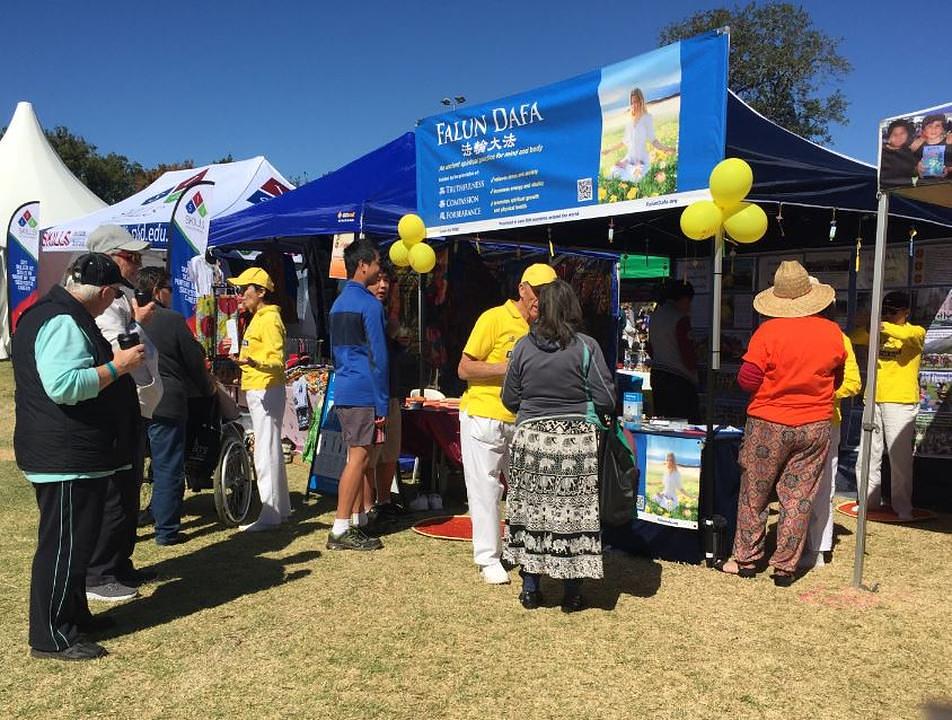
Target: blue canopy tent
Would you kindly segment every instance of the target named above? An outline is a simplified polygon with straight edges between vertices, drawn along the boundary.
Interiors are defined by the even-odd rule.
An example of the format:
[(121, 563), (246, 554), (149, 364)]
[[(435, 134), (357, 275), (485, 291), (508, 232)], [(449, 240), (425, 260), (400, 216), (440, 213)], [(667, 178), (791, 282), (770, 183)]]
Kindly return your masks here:
[(271, 247), (275, 241), (289, 249), (300, 248), (300, 242), (287, 242), (292, 238), (352, 232), (373, 235), (394, 235), (397, 222), (402, 215), (416, 209), (416, 164), (414, 134), (406, 133), (393, 141), (334, 171), (264, 204), (212, 221), (208, 246), (239, 246), (252, 249), (264, 242)]

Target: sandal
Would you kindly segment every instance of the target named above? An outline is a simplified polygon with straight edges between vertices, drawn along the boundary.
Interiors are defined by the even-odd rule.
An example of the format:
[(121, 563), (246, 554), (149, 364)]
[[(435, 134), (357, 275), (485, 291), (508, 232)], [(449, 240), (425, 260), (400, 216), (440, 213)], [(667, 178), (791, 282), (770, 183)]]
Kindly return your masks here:
[(734, 575), (744, 579), (750, 579), (756, 577), (756, 569), (752, 566), (743, 566), (733, 559), (729, 559), (714, 565), (718, 570), (726, 574)]

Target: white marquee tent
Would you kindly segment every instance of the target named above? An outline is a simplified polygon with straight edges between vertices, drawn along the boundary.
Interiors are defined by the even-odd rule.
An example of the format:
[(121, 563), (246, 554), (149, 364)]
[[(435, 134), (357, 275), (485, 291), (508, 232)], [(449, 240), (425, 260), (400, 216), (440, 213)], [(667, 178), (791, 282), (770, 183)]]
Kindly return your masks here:
[(52, 226), (44, 220), (40, 249), (38, 289), (42, 294), (58, 282), (72, 258), (85, 250), (87, 235), (102, 224), (117, 224), (126, 227), (133, 236), (148, 241), (154, 250), (166, 250), (168, 226), (176, 200), (186, 187), (199, 180), (213, 182), (215, 186), (210, 212), (213, 219), (231, 214), (268, 200), (294, 188), (262, 155), (250, 159), (167, 172), (141, 191), (115, 204), (82, 216), (75, 216)]
[[(105, 203), (85, 187), (65, 165), (47, 141), (30, 102), (19, 102), (0, 144), (0, 221), (4, 226), (0, 232), (0, 245), (6, 246), (6, 224), (15, 210), (26, 202), (40, 201), (40, 222), (44, 225), (56, 224), (73, 217), (90, 213), (105, 207)], [(5, 252), (0, 254), (0, 359), (8, 359), (10, 346), (9, 315), (7, 304), (7, 278)]]

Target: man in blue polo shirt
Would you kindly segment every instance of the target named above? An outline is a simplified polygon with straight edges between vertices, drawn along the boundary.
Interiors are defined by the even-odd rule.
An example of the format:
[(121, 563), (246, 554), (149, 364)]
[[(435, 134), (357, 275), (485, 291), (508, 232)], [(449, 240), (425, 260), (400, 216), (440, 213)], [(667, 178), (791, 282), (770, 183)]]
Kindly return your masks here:
[(366, 535), (350, 522), (352, 510), (361, 492), (372, 446), (383, 442), (389, 406), (389, 366), (383, 306), (366, 287), (376, 282), (379, 269), (379, 250), (374, 242), (360, 238), (343, 251), (348, 281), (329, 312), (329, 325), (332, 354), (335, 368), (334, 405), (341, 427), (342, 438), (348, 450), (347, 462), (339, 481), (337, 514), (327, 541), (327, 549), (356, 550), (374, 550), (382, 548), (381, 540)]

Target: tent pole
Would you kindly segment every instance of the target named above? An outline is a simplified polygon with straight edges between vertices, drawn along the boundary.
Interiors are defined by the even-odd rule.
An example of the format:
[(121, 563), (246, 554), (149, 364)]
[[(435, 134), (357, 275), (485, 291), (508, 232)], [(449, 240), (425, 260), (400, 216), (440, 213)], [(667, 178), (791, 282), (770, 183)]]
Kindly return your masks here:
[(708, 564), (712, 565), (718, 561), (716, 555), (718, 547), (717, 535), (718, 531), (714, 521), (716, 476), (715, 427), (715, 384), (717, 372), (720, 368), (720, 339), (723, 249), (724, 251), (723, 228), (719, 227), (713, 239), (710, 281), (712, 303), (710, 349), (706, 379), (706, 428), (703, 476), (704, 480), (702, 513), (704, 514), (703, 526), (706, 532), (705, 553)]
[(418, 291), (417, 295), (418, 307), (418, 333), (419, 361), (418, 376), (419, 382), (420, 396), (425, 397), (424, 390), (426, 386), (424, 355), (424, 346), (423, 339), (424, 335), (423, 324), (423, 294), (422, 289), (424, 274), (418, 272)]
[(879, 343), (888, 221), (889, 197), (885, 192), (879, 195), (874, 264), (873, 285), (871, 298), (869, 338), (866, 380), (862, 426), (860, 467), (857, 476), (857, 528), (853, 580), (852, 584), (854, 588), (862, 588), (866, 539), (868, 478), (870, 461), (872, 433), (876, 431), (874, 421), (877, 378), (877, 366)]

